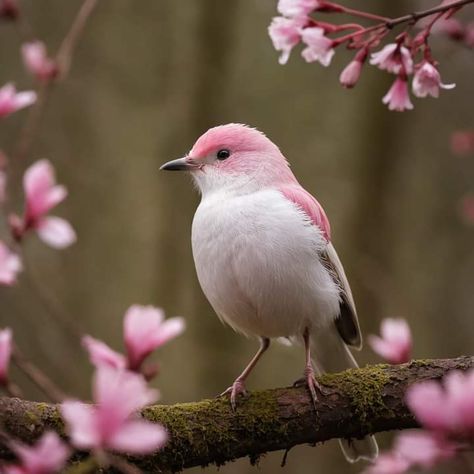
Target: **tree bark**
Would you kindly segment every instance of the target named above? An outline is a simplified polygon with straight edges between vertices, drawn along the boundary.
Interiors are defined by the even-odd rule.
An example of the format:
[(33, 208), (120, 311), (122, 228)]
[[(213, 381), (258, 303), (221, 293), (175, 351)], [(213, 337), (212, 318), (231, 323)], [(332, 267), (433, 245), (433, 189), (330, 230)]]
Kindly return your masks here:
[[(464, 356), (453, 359), (421, 360), (398, 366), (375, 365), (320, 377), (324, 393), (320, 394), (318, 409), (315, 413), (306, 388), (282, 388), (252, 393), (240, 401), (237, 410), (233, 412), (227, 399), (223, 398), (167, 406), (157, 405), (146, 408), (141, 414), (147, 419), (165, 425), (171, 437), (163, 450), (149, 456), (129, 459), (146, 472), (159, 472), (163, 470), (176, 472), (188, 467), (214, 463), (220, 465), (238, 458), (248, 456), (253, 463), (265, 452), (287, 449), (299, 444), (308, 443), (313, 444), (335, 438), (360, 438), (366, 435), (388, 430), (414, 428), (418, 424), (404, 403), (405, 391), (409, 385), (419, 381), (439, 379), (452, 369), (465, 370), (474, 367), (474, 356)], [(12, 398), (0, 398), (0, 426), (10, 434), (27, 442), (35, 441), (46, 429), (52, 429), (64, 436), (64, 426), (59, 414), (57, 405), (33, 402)], [(10, 455), (7, 448), (0, 445), (0, 459), (7, 459)]]

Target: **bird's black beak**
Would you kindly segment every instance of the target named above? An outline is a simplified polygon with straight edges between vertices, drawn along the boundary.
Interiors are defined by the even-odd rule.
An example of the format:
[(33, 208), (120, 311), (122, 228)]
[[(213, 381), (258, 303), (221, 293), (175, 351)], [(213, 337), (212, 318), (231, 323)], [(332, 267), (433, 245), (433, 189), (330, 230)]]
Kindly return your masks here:
[(191, 163), (188, 161), (188, 157), (185, 157), (177, 159), (168, 162), (164, 164), (160, 167), (160, 170), (179, 171), (188, 171), (192, 170), (196, 168), (196, 165)]

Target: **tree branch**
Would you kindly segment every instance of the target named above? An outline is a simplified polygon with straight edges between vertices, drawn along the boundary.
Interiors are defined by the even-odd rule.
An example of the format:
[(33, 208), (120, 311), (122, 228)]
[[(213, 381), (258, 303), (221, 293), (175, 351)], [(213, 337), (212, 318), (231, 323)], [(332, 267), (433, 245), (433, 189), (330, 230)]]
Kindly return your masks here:
[[(323, 442), (333, 438), (359, 438), (371, 433), (416, 427), (417, 423), (404, 404), (404, 395), (407, 387), (415, 382), (443, 377), (450, 369), (466, 370), (474, 367), (474, 356), (465, 356), (454, 359), (432, 360), (420, 360), (398, 366), (376, 365), (335, 374), (327, 374), (320, 378), (325, 393), (320, 395), (318, 413), (314, 412), (311, 401), (305, 388), (284, 388), (255, 392), (241, 401), (236, 411), (232, 412), (228, 400), (223, 398), (168, 406), (151, 406), (143, 411), (143, 417), (164, 424), (170, 433), (170, 440), (163, 450), (151, 456), (128, 459), (146, 472), (178, 471), (184, 468), (212, 463), (221, 464), (248, 455), (253, 462), (261, 455), (269, 451), (288, 449), (298, 444)], [(56, 405), (26, 401), (13, 398), (2, 398), (0, 402), (0, 425), (12, 435), (28, 442), (37, 439), (45, 429), (52, 429), (64, 435), (64, 428)], [(0, 458), (6, 459), (9, 455), (5, 446), (0, 446)]]

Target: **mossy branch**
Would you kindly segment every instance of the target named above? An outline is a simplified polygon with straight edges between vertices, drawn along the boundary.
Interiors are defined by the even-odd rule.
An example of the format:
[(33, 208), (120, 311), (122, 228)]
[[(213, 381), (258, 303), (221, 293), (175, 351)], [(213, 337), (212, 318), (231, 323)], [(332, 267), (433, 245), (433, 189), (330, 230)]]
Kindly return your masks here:
[[(434, 360), (420, 360), (398, 366), (377, 365), (323, 376), (320, 380), (324, 387), (324, 394), (320, 395), (318, 411), (314, 411), (307, 392), (305, 388), (282, 388), (251, 393), (247, 398), (241, 400), (236, 412), (232, 412), (228, 400), (223, 398), (168, 406), (156, 405), (143, 410), (143, 417), (166, 426), (170, 434), (170, 440), (163, 450), (150, 456), (129, 459), (145, 472), (178, 471), (188, 467), (213, 463), (220, 464), (248, 455), (252, 461), (266, 452), (291, 448), (297, 444), (322, 442), (334, 438), (360, 438), (368, 434), (395, 429), (415, 428), (417, 424), (404, 403), (404, 395), (408, 386), (421, 380), (439, 379), (452, 369), (466, 370), (474, 366), (474, 357), (465, 356), (454, 359)], [(64, 428), (56, 405), (32, 402), (11, 398), (0, 398), (0, 425), (12, 435), (30, 443), (46, 429), (52, 429), (64, 435)], [(10, 455), (5, 447), (0, 446), (0, 458), (6, 458)]]

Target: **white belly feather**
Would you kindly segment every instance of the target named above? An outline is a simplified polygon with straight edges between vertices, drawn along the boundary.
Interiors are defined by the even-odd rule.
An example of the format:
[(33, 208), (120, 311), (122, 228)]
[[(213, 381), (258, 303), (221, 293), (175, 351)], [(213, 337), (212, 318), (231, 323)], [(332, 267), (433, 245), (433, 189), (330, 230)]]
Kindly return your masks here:
[(339, 313), (339, 289), (320, 261), (318, 253), (325, 247), (326, 243), (320, 231), (309, 223), (303, 212), (276, 190), (266, 189), (248, 194), (228, 196), (230, 194), (213, 193), (205, 196), (197, 210), (193, 221), (192, 234), (193, 253), (198, 276), (202, 289), (219, 317), (238, 331), (246, 334), (270, 337), (284, 337), (300, 335), (306, 326), (319, 327), (327, 326)]

